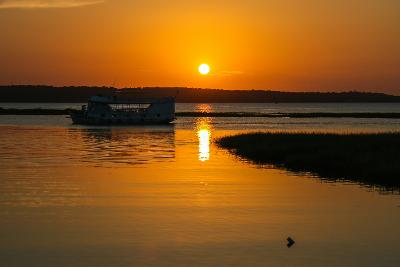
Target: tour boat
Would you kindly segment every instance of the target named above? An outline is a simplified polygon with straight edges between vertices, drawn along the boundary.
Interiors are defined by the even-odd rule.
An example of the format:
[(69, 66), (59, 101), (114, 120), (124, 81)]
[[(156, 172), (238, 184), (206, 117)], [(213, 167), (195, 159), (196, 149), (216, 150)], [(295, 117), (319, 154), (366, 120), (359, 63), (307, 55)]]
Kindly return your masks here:
[(166, 124), (175, 120), (175, 97), (170, 97), (151, 99), (117, 99), (116, 97), (104, 96), (92, 96), (89, 100), (87, 105), (82, 106), (82, 110), (71, 111), (70, 116), (74, 124), (93, 125), (130, 125), (153, 124)]

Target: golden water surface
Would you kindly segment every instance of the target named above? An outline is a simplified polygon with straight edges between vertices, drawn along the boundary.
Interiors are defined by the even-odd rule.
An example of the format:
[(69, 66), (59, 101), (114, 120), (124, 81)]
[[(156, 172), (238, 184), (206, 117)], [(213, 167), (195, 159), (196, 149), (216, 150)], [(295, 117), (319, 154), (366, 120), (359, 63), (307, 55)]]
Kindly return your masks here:
[[(318, 178), (295, 174), (276, 169), (258, 167), (237, 158), (213, 143), (216, 138), (239, 131), (215, 129), (211, 118), (198, 118), (187, 130), (175, 126), (159, 127), (81, 128), (50, 126), (6, 125), (0, 126), (0, 261), (2, 266), (400, 266), (400, 251), (398, 244), (400, 233), (400, 197), (395, 194), (384, 194), (372, 189), (352, 184), (323, 182)], [(286, 248), (286, 239), (290, 235), (297, 243), (291, 248)]]

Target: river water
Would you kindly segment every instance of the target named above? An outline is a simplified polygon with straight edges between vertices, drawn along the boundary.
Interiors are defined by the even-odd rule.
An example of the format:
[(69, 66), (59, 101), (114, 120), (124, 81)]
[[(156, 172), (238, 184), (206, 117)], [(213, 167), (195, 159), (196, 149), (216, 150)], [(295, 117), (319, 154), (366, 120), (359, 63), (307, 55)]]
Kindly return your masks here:
[[(396, 193), (350, 183), (328, 183), (321, 179), (305, 174), (293, 173), (280, 169), (255, 166), (215, 146), (213, 140), (221, 136), (250, 131), (300, 131), (357, 132), (399, 131), (400, 120), (392, 119), (309, 118), (305, 119), (270, 118), (180, 118), (169, 126), (139, 127), (92, 127), (74, 126), (66, 116), (0, 116), (0, 266), (400, 266), (400, 250), (398, 246), (400, 235), (400, 196)], [(250, 112), (400, 112), (400, 104), (177, 104), (177, 111)], [(4, 107), (29, 108), (33, 107), (52, 108), (79, 107), (77, 104), (13, 104), (0, 104)], [(297, 242), (290, 249), (285, 246), (288, 235)]]

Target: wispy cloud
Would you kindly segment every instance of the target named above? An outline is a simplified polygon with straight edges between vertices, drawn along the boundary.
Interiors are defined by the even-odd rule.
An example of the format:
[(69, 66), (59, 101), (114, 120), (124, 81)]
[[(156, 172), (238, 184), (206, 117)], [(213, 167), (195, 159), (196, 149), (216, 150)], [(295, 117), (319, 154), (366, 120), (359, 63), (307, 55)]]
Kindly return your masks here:
[(239, 75), (244, 73), (242, 71), (234, 70), (232, 71), (221, 71), (221, 74), (224, 75)]
[(244, 72), (236, 70), (224, 70), (220, 71), (214, 74), (217, 76), (227, 76), (240, 75), (244, 74)]
[(106, 0), (0, 0), (0, 9), (23, 9), (58, 8), (70, 8), (91, 5), (98, 4), (103, 2)]

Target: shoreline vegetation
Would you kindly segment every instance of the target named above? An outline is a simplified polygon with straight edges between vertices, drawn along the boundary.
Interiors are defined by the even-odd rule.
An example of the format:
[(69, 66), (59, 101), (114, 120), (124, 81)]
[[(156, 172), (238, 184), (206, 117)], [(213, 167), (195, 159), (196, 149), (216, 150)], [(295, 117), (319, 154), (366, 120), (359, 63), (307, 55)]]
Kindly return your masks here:
[[(277, 118), (377, 118), (396, 119), (400, 119), (400, 113), (335, 113), (329, 112), (307, 113), (264, 113), (242, 112), (176, 112), (176, 117), (244, 117)], [(0, 115), (69, 115), (71, 111), (76, 111), (73, 109), (44, 109), (40, 108), (30, 109), (18, 109), (10, 108), (6, 109), (0, 107)]]
[(273, 165), (295, 172), (307, 172), (318, 176), (322, 179), (332, 181), (349, 181), (392, 191), (400, 191), (400, 133), (356, 134), (332, 134), (310, 133), (283, 133), (253, 133), (222, 137), (216, 141), (217, 146), (230, 150), (233, 154), (257, 164)]

